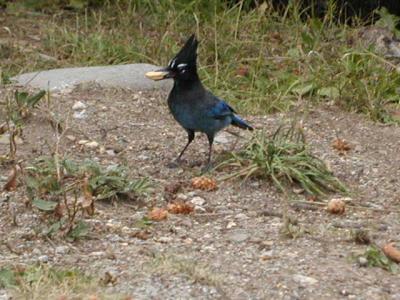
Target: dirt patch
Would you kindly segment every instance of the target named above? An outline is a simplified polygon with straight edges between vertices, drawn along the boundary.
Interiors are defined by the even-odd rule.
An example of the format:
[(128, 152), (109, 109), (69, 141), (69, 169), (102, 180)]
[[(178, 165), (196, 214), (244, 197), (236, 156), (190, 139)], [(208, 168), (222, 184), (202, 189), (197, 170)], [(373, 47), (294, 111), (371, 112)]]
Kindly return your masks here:
[[(40, 235), (44, 226), (37, 211), (25, 207), (23, 203), (23, 187), (8, 197), (4, 194), (1, 199), (0, 232), (4, 242), (0, 246), (0, 265), (13, 264), (30, 264), (44, 261), (48, 264), (66, 267), (77, 267), (90, 274), (101, 277), (108, 271), (117, 277), (114, 284), (104, 288), (108, 292), (130, 295), (135, 299), (322, 299), (344, 298), (400, 299), (399, 276), (377, 268), (361, 268), (353, 257), (366, 250), (366, 246), (356, 244), (351, 237), (351, 230), (362, 228), (369, 231), (374, 240), (380, 245), (390, 240), (400, 241), (399, 195), (400, 165), (400, 128), (372, 123), (361, 116), (342, 112), (332, 107), (315, 108), (296, 113), (302, 119), (307, 140), (315, 154), (325, 160), (339, 177), (352, 188), (352, 201), (344, 215), (332, 215), (317, 206), (290, 205), (289, 212), (295, 218), (303, 233), (296, 238), (287, 238), (281, 233), (284, 198), (269, 182), (257, 180), (219, 182), (217, 191), (200, 191), (185, 187), (179, 192), (181, 197), (190, 201), (197, 197), (195, 213), (190, 215), (171, 215), (168, 219), (146, 227), (146, 236), (136, 234), (144, 229), (142, 220), (152, 206), (167, 205), (165, 187), (174, 182), (188, 182), (199, 174), (207, 153), (207, 140), (203, 137), (197, 138), (185, 155), (187, 162), (181, 168), (170, 169), (165, 166), (175, 158), (186, 142), (186, 135), (168, 113), (165, 94), (91, 88), (85, 87), (67, 95), (52, 95), (54, 110), (64, 117), (69, 115), (70, 133), (76, 140), (65, 139), (62, 144), (63, 153), (75, 159), (91, 158), (105, 165), (118, 163), (128, 166), (133, 176), (148, 176), (152, 181), (154, 189), (145, 201), (118, 204), (96, 203), (96, 215), (86, 220), (92, 227), (91, 238), (71, 243), (61, 240), (48, 241)], [(24, 131), (23, 144), (19, 146), (18, 156), (28, 162), (37, 156), (51, 154), (54, 149), (54, 133), (44, 112), (37, 112), (30, 120)], [(215, 157), (227, 150), (235, 150), (250, 137), (250, 133), (239, 132), (243, 139), (224, 132), (217, 140), (214, 153)], [(248, 120), (257, 128), (272, 132), (290, 115), (279, 114), (270, 116), (247, 116)], [(338, 137), (347, 140), (352, 148), (347, 155), (340, 155), (331, 144)], [(77, 100), (87, 105), (84, 118), (73, 118), (72, 107)], [(93, 149), (80, 145), (79, 140), (95, 141), (100, 145)], [(8, 172), (7, 166), (0, 166), (2, 177)], [(5, 153), (8, 145), (0, 145), (0, 153)], [(215, 172), (211, 175), (218, 178), (226, 174)], [(294, 200), (305, 200), (305, 196), (300, 194)], [(16, 225), (11, 221), (16, 216)]]

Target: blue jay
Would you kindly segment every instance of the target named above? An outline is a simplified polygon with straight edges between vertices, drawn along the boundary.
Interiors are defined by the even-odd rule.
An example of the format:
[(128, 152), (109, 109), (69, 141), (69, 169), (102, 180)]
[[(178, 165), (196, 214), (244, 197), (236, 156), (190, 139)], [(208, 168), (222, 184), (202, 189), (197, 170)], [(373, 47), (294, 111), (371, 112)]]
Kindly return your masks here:
[(183, 47), (175, 57), (169, 62), (168, 66), (160, 70), (146, 73), (147, 77), (153, 80), (161, 80), (169, 78), (174, 79), (174, 84), (168, 98), (168, 103), (169, 109), (176, 121), (184, 128), (188, 135), (188, 141), (176, 160), (176, 164), (180, 162), (182, 156), (190, 144), (194, 139), (196, 132), (202, 132), (206, 134), (209, 142), (208, 156), (206, 169), (210, 168), (213, 141), (217, 132), (230, 125), (244, 129), (253, 130), (253, 128), (237, 115), (234, 109), (224, 101), (213, 94), (203, 86), (198, 76), (196, 63), (198, 42), (194, 34), (187, 41)]

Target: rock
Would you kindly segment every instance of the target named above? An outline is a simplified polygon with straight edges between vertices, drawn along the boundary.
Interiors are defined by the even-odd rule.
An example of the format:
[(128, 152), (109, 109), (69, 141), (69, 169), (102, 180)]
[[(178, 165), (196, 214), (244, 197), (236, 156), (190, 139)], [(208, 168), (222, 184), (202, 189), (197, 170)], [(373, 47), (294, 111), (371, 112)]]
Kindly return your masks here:
[(76, 119), (85, 119), (87, 117), (86, 110), (82, 110), (80, 111), (76, 111), (73, 113), (73, 117)]
[(84, 110), (86, 108), (86, 104), (82, 103), (84, 102), (78, 101), (77, 102), (76, 101), (72, 107), (73, 110), (75, 111)]
[(101, 66), (89, 67), (67, 68), (48, 70), (44, 70), (36, 72), (21, 74), (10, 79), (24, 86), (28, 86), (41, 89), (60, 92), (69, 92), (73, 90), (75, 86), (90, 83), (94, 83), (103, 88), (112, 87), (126, 88), (134, 90), (150, 90), (159, 89), (169, 91), (172, 86), (172, 81), (168, 80), (158, 81), (154, 81), (146, 78), (145, 73), (149, 71), (153, 71), (160, 68), (158, 66), (147, 64), (130, 64), (126, 65)]
[(173, 239), (171, 237), (163, 236), (161, 237), (155, 239), (155, 240), (161, 243), (168, 243), (172, 241)]
[(187, 195), (186, 195), (182, 193), (178, 193), (176, 196), (176, 198), (180, 200), (185, 201), (188, 199)]
[(229, 229), (237, 226), (237, 224), (235, 222), (231, 221), (227, 224), (226, 228)]
[(86, 142), (85, 147), (92, 149), (94, 149), (98, 147), (99, 145), (99, 143), (95, 141), (92, 141), (87, 143)]
[(310, 277), (299, 274), (295, 274), (294, 276), (293, 274), (293, 280), (299, 284), (304, 286), (305, 285), (312, 285), (317, 283), (318, 281), (317, 279)]
[(110, 156), (115, 156), (116, 154), (113, 149), (109, 149), (111, 150), (106, 150), (105, 153)]
[(223, 131), (224, 132), (221, 132), (215, 137), (214, 142), (218, 144), (225, 144), (229, 143), (228, 133)]
[(197, 196), (193, 198), (190, 202), (193, 204), (197, 206), (201, 206), (205, 204), (206, 200), (204, 198)]
[(230, 242), (234, 242), (238, 243), (243, 242), (247, 240), (248, 240), (249, 236), (245, 231), (241, 230), (237, 230), (233, 232), (231, 232), (228, 236), (228, 240), (232, 241)]
[(6, 290), (0, 289), (0, 300), (12, 300), (13, 298)]
[(67, 246), (57, 246), (55, 249), (55, 253), (61, 255), (67, 254), (70, 250), (71, 249)]
[(358, 259), (358, 263), (360, 267), (366, 267), (368, 266), (368, 262), (367, 258), (366, 258), (362, 256), (361, 255)]
[(76, 141), (76, 137), (72, 135), (66, 135), (66, 138), (71, 141), (73, 142)]
[[(3, 144), (8, 145), (10, 142), (10, 138), (8, 133), (3, 133), (5, 134), (0, 135), (0, 144)], [(23, 141), (19, 136), (15, 136), (14, 140), (17, 145), (19, 145), (23, 144)]]
[(43, 60), (47, 61), (51, 61), (56, 62), (57, 60), (57, 58), (41, 53), (38, 53), (38, 56)]
[(104, 257), (106, 256), (106, 252), (102, 251), (96, 251), (92, 252), (88, 255), (93, 256)]
[(38, 257), (38, 262), (43, 263), (47, 263), (49, 261), (49, 257), (46, 255), (42, 255)]
[(235, 218), (236, 219), (242, 220), (246, 220), (250, 218), (245, 214), (243, 213), (240, 213), (236, 215)]
[(37, 256), (41, 255), (42, 254), (40, 250), (38, 248), (34, 248), (31, 253), (32, 255)]

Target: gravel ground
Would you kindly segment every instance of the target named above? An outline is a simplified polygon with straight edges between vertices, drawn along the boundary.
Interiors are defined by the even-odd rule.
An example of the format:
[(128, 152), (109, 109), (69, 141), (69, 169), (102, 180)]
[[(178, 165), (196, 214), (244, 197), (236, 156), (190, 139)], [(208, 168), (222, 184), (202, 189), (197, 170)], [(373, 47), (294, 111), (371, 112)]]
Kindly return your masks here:
[[(337, 176), (352, 188), (351, 201), (343, 215), (332, 215), (319, 205), (301, 205), (296, 202), (289, 205), (289, 212), (298, 222), (299, 236), (291, 239), (282, 234), (284, 198), (269, 182), (253, 179), (243, 182), (236, 180), (218, 182), (218, 190), (209, 192), (196, 190), (184, 184), (177, 197), (196, 204), (195, 213), (187, 215), (173, 215), (144, 229), (139, 224), (151, 206), (165, 206), (168, 200), (165, 187), (177, 182), (188, 182), (200, 173), (202, 162), (206, 159), (207, 143), (205, 136), (198, 136), (185, 155), (187, 161), (181, 168), (173, 169), (165, 167), (179, 152), (186, 141), (186, 135), (168, 113), (165, 94), (157, 92), (136, 92), (112, 89), (104, 90), (92, 85), (78, 87), (70, 94), (52, 96), (54, 108), (65, 116), (69, 115), (70, 135), (76, 139), (63, 139), (62, 148), (64, 153), (77, 159), (91, 158), (106, 164), (120, 163), (129, 167), (133, 176), (148, 176), (155, 187), (147, 198), (137, 202), (120, 202), (114, 205), (97, 202), (95, 215), (86, 220), (93, 228), (89, 238), (70, 243), (63, 239), (47, 240), (39, 234), (44, 226), (38, 211), (25, 207), (22, 186), (6, 202), (6, 192), (0, 198), (0, 233), (3, 241), (0, 245), (0, 265), (43, 263), (56, 266), (76, 267), (101, 278), (106, 272), (116, 278), (114, 284), (104, 287), (104, 292), (128, 295), (136, 299), (400, 299), (399, 275), (377, 268), (361, 267), (354, 257), (364, 252), (367, 246), (356, 244), (350, 232), (356, 229), (367, 230), (378, 245), (383, 245), (390, 241), (400, 242), (399, 194), (400, 184), (400, 127), (375, 124), (358, 115), (343, 112), (329, 106), (303, 109), (301, 103), (295, 113), (245, 117), (257, 128), (272, 132), (284, 121), (295, 116), (302, 121), (307, 140), (315, 154), (325, 160)], [(24, 131), (23, 141), (18, 150), (19, 157), (27, 161), (40, 155), (51, 153), (55, 142), (53, 131), (41, 110), (31, 117)], [(240, 133), (242, 139), (223, 131), (217, 139), (214, 153), (216, 157), (227, 150), (237, 150), (252, 134), (229, 129)], [(332, 146), (332, 141), (338, 137), (347, 140), (352, 148), (346, 155), (340, 155)], [(78, 144), (83, 139), (97, 142), (100, 146), (90, 148)], [(85, 111), (71, 109), (79, 100), (85, 105)], [(219, 180), (225, 172), (216, 170), (210, 175)], [(307, 201), (305, 194), (297, 194), (295, 201)], [(3, 181), (9, 167), (0, 166)], [(0, 144), (0, 153), (7, 152), (7, 145)], [(17, 226), (11, 221), (15, 215)], [(332, 195), (322, 201), (336, 196)]]

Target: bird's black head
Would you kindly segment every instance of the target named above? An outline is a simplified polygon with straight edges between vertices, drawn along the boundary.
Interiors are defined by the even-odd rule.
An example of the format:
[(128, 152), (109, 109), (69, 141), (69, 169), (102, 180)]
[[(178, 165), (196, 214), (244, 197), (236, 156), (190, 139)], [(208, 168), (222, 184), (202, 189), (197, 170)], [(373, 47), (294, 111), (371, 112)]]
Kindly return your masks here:
[(154, 80), (160, 80), (169, 78), (173, 78), (174, 80), (185, 81), (194, 80), (198, 79), (197, 70), (197, 66), (196, 62), (197, 58), (197, 50), (198, 42), (194, 34), (186, 41), (186, 43), (179, 52), (174, 58), (170, 60), (168, 66), (160, 70), (146, 73), (147, 77)]

